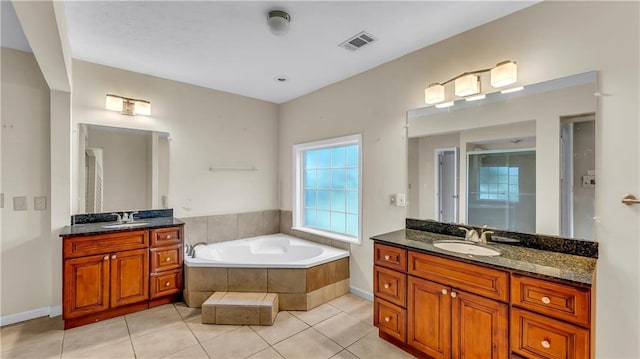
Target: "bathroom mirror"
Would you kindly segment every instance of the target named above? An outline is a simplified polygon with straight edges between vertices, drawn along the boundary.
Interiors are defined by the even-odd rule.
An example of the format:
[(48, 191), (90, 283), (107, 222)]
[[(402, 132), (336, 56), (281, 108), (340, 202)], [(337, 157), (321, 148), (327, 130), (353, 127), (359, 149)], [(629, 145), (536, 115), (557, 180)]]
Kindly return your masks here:
[(440, 109), (433, 106), (410, 110), (407, 115), (408, 133), (408, 217), (489, 227), (513, 231), (558, 235), (593, 240), (593, 227), (595, 188), (595, 165), (596, 71), (525, 86), (523, 90), (509, 93), (494, 92), (477, 101), (456, 100), (454, 106)]
[(76, 157), (73, 159), (78, 162), (76, 187), (77, 199), (77, 213), (97, 213), (104, 212), (167, 208), (169, 168), (169, 134), (165, 132), (139, 130), (79, 123), (78, 128), (78, 141)]

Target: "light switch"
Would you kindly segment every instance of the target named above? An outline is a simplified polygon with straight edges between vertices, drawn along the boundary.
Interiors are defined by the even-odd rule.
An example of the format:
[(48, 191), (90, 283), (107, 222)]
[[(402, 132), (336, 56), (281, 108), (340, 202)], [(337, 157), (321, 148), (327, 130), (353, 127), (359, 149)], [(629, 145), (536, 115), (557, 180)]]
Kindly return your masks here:
[(23, 211), (27, 210), (27, 197), (25, 196), (16, 196), (18, 197), (13, 197), (13, 203), (14, 211)]
[(397, 194), (396, 197), (396, 206), (401, 207), (405, 207), (406, 205), (406, 195), (404, 194)]
[(46, 196), (41, 196), (39, 197), (34, 197), (34, 209), (37, 210), (46, 210), (47, 206)]

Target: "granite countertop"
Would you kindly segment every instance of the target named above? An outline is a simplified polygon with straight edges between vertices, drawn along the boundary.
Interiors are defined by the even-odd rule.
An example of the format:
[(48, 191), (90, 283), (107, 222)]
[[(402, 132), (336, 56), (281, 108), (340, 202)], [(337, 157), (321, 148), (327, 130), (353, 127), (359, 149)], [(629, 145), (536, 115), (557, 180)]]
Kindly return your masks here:
[(157, 217), (155, 218), (150, 218), (138, 219), (134, 222), (146, 222), (147, 224), (138, 226), (119, 228), (103, 228), (104, 225), (113, 224), (117, 222), (101, 222), (78, 224), (64, 227), (59, 235), (64, 237), (71, 236), (90, 235), (112, 233), (126, 231), (143, 230), (181, 225), (185, 223), (172, 217)]
[(512, 271), (544, 278), (551, 278), (578, 284), (591, 286), (594, 276), (597, 258), (593, 258), (536, 249), (499, 243), (489, 242), (486, 246), (500, 251), (501, 255), (492, 257), (463, 254), (449, 251), (438, 248), (433, 245), (433, 241), (444, 240), (463, 240), (459, 237), (408, 229), (403, 229), (392, 232), (371, 237), (374, 241), (420, 251), (463, 260), (467, 262), (483, 264), (498, 268), (504, 268)]

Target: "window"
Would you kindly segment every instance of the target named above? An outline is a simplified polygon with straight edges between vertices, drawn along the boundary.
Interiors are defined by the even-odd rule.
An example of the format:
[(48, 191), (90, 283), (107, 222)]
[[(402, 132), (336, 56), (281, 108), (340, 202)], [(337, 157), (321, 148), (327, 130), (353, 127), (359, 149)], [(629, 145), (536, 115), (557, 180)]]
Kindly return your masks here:
[(293, 227), (297, 230), (308, 232), (343, 241), (355, 243), (360, 243), (361, 213), (361, 135), (353, 135), (344, 137), (296, 145), (293, 147), (294, 167), (294, 181), (295, 187), (293, 213)]
[(478, 193), (479, 199), (486, 200), (505, 200), (511, 202), (519, 202), (519, 180), (518, 175), (519, 171), (519, 167), (497, 166), (484, 166), (479, 168), (479, 189)]

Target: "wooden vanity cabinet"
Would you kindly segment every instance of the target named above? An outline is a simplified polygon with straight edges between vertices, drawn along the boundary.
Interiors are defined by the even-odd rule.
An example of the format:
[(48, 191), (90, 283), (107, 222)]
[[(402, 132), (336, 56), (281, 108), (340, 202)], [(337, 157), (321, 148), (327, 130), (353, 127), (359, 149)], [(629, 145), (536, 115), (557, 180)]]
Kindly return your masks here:
[[(63, 237), (63, 317), (66, 329), (145, 309), (151, 306), (167, 303), (177, 299), (182, 289), (182, 276), (183, 254), (182, 244), (183, 232), (182, 226), (149, 230), (135, 230), (104, 234)], [(152, 244), (149, 248), (150, 237)]]

